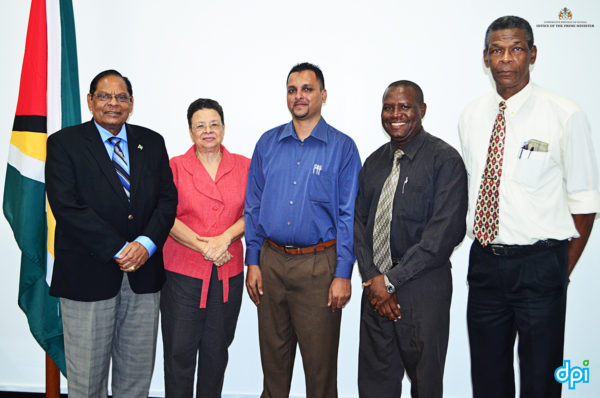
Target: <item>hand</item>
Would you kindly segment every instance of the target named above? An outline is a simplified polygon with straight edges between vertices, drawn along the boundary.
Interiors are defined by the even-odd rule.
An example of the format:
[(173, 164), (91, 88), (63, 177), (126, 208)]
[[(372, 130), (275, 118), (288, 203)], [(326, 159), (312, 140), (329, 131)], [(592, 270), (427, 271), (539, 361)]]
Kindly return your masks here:
[(399, 319), (401, 319), (400, 305), (398, 303), (396, 294), (391, 294), (390, 299), (386, 301), (380, 305), (376, 308), (377, 313), (382, 317), (387, 318), (395, 322)]
[(233, 258), (233, 254), (232, 256), (228, 251), (225, 251), (222, 255), (216, 258), (213, 262), (214, 265), (218, 267), (220, 267), (226, 263)]
[(393, 321), (396, 321), (401, 318), (400, 306), (398, 303), (396, 295), (388, 293), (385, 286), (384, 275), (379, 275), (363, 283), (363, 287), (365, 287), (365, 292), (371, 305), (380, 316), (385, 317)]
[(115, 259), (120, 268), (124, 272), (133, 272), (140, 268), (149, 259), (149, 254), (145, 247), (137, 241), (134, 241), (127, 244), (118, 257)]
[(332, 282), (329, 289), (328, 305), (331, 309), (332, 312), (338, 309), (342, 309), (346, 304), (349, 300), (351, 295), (351, 283), (350, 279), (339, 277), (335, 277)]
[(223, 256), (227, 251), (231, 241), (228, 237), (223, 235), (212, 237), (199, 237), (195, 238), (200, 242), (201, 251), (204, 257), (207, 261), (211, 261), (215, 263), (222, 262), (221, 265), (228, 261), (231, 257), (225, 261), (221, 262), (225, 259)]
[(262, 283), (262, 274), (259, 265), (248, 265), (246, 280), (246, 285), (248, 293), (252, 301), (258, 306), (260, 303), (260, 298), (263, 294)]

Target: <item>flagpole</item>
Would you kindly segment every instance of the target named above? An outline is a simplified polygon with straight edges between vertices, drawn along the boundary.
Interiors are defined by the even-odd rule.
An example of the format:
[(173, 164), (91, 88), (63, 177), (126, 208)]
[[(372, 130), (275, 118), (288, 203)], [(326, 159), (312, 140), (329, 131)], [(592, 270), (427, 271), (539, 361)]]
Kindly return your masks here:
[(60, 398), (60, 372), (57, 366), (47, 353), (45, 356), (46, 358), (46, 398)]

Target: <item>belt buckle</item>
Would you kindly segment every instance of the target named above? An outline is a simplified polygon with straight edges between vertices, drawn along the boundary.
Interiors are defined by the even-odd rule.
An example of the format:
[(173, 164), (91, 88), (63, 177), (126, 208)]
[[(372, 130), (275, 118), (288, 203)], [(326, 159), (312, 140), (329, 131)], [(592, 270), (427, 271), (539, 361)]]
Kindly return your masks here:
[(494, 255), (499, 256), (504, 256), (506, 255), (506, 251), (505, 246), (496, 244), (497, 245), (491, 244), (490, 247), (491, 250)]
[(300, 254), (300, 248), (295, 246), (289, 245), (285, 245), (283, 246), (285, 250), (284, 251), (289, 254)]

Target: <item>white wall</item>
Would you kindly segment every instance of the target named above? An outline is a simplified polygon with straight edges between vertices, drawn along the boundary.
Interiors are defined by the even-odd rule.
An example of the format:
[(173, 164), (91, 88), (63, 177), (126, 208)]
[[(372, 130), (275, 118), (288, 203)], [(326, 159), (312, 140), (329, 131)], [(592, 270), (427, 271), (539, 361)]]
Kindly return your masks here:
[[(492, 87), (482, 64), (483, 35), (488, 24), (499, 15), (514, 14), (527, 18), (533, 26), (539, 54), (532, 80), (578, 101), (587, 112), (596, 138), (600, 125), (597, 97), (600, 86), (598, 74), (600, 35), (600, 3), (587, 0), (564, 1), (550, 0), (461, 1), (308, 1), (294, 3), (283, 1), (122, 1), (74, 1), (82, 104), (91, 78), (102, 69), (116, 68), (132, 80), (136, 102), (130, 122), (153, 128), (164, 135), (171, 157), (185, 151), (189, 145), (185, 115), (188, 104), (199, 96), (215, 98), (224, 106), (227, 128), (225, 143), (229, 150), (250, 156), (260, 133), (290, 119), (285, 104), (284, 80), (292, 64), (306, 60), (319, 64), (324, 71), (329, 97), (323, 112), (326, 120), (355, 139), (363, 159), (386, 140), (379, 118), (381, 94), (390, 81), (412, 79), (422, 86), (428, 107), (424, 128), (458, 147), (457, 120), (463, 106)], [(44, 380), (44, 354), (29, 333), (24, 315), (17, 306), (19, 253), (6, 220), (0, 217), (0, 235), (4, 258), (0, 265), (0, 320), (0, 390), (42, 391)], [(600, 397), (600, 346), (595, 336), (600, 327), (597, 304), (600, 300), (598, 258), (600, 254), (600, 233), (597, 226), (571, 279), (567, 317), (565, 356), (575, 364), (590, 359), (590, 383), (563, 393), (567, 397)], [(6, 164), (8, 146), (16, 104), (29, 8), (29, 0), (2, 2), (0, 20), (2, 64), (0, 107), (0, 165)], [(454, 290), (449, 348), (446, 365), (445, 388), (447, 397), (467, 397), (470, 393), (469, 359), (466, 329), (466, 272), (468, 240), (453, 255)], [(226, 396), (258, 396), (262, 384), (255, 308), (245, 296), (223, 390)], [(356, 271), (353, 279), (354, 297), (344, 311), (339, 356), (339, 391), (341, 396), (357, 396), (356, 385), (360, 282)], [(535, 28), (535, 24), (557, 19), (559, 9), (566, 6), (572, 10), (574, 18), (596, 24), (596, 28)], [(160, 344), (151, 395), (164, 395)], [(304, 382), (301, 363), (297, 362), (291, 393), (304, 396)], [(83, 120), (91, 117), (87, 109), (82, 109)], [(0, 186), (4, 185), (4, 172), (0, 172)]]

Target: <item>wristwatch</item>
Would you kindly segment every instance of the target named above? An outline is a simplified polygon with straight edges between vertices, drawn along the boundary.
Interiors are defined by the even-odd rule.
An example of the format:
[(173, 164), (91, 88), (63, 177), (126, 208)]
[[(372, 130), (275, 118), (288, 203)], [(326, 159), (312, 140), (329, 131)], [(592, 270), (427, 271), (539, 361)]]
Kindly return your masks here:
[(395, 293), (395, 287), (389, 280), (387, 276), (387, 275), (384, 274), (384, 280), (386, 288), (387, 293), (391, 294)]

